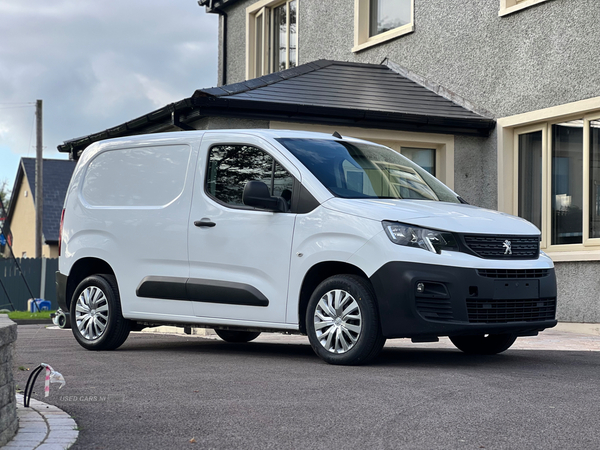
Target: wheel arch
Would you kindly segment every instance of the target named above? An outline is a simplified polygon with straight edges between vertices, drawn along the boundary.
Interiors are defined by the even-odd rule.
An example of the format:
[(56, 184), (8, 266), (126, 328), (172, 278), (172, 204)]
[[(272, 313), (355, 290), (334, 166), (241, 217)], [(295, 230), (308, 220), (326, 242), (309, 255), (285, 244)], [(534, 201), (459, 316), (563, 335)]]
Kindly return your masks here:
[(83, 258), (74, 263), (70, 271), (67, 281), (65, 301), (69, 310), (73, 295), (78, 285), (86, 278), (91, 275), (111, 275), (115, 276), (115, 273), (111, 266), (105, 261), (99, 258), (87, 257), (88, 258)]
[(344, 274), (357, 275), (363, 277), (370, 283), (369, 277), (358, 267), (345, 262), (335, 261), (325, 261), (317, 264), (310, 268), (304, 277), (300, 291), (298, 306), (298, 317), (299, 329), (302, 334), (306, 334), (306, 311), (311, 296), (313, 292), (320, 283), (331, 276)]

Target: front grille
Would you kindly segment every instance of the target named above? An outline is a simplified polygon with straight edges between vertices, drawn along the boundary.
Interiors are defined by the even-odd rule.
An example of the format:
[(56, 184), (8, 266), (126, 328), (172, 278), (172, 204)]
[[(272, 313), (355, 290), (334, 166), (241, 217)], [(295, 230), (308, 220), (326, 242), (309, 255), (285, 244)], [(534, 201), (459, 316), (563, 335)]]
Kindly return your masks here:
[(479, 269), (478, 272), (479, 276), (490, 278), (510, 279), (526, 279), (541, 278), (545, 277), (549, 275), (549, 269)]
[(537, 322), (541, 321), (554, 320), (556, 308), (556, 298), (548, 298), (546, 299), (522, 300), (517, 299), (499, 300), (467, 299), (467, 307), (469, 323), (500, 323), (523, 322)]
[(539, 256), (539, 236), (510, 236), (488, 235), (464, 235), (464, 241), (467, 247), (477, 256), (488, 259), (537, 259)]
[(441, 299), (417, 297), (416, 302), (416, 307), (421, 316), (426, 319), (440, 321), (449, 321), (454, 319), (450, 299)]

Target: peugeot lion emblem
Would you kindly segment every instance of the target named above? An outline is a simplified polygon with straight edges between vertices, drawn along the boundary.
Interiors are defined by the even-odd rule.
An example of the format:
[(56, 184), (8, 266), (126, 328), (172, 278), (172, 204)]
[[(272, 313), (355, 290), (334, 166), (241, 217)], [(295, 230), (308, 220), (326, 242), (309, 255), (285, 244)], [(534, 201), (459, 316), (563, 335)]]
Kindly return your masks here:
[(507, 255), (512, 255), (512, 246), (511, 241), (507, 240), (505, 240), (503, 244), (504, 250), (505, 248), (504, 254)]

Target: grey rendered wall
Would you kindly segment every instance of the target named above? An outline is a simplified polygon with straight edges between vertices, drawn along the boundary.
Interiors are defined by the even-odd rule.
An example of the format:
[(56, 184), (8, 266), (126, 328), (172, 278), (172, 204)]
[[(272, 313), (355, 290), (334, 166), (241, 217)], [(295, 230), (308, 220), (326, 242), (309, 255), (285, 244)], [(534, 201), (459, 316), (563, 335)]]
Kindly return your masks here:
[(558, 283), (558, 296), (557, 317), (559, 321), (572, 322), (600, 323), (600, 262), (561, 262), (555, 264), (556, 272)]
[[(299, 56), (301, 64), (319, 59), (374, 63), (379, 64), (386, 58), (433, 82), (440, 84), (481, 108), (488, 110), (497, 118), (566, 103), (600, 95), (600, 72), (596, 67), (600, 57), (600, 46), (596, 45), (600, 37), (600, 9), (598, 0), (551, 0), (504, 17), (498, 17), (500, 0), (415, 0), (415, 32), (356, 53), (352, 53), (354, 34), (354, 0), (299, 0)], [(257, 0), (236, 2), (228, 11), (228, 83), (243, 81), (245, 77), (245, 9)]]
[(16, 407), (15, 388), (12, 369), (14, 348), (17, 337), (17, 325), (9, 319), (7, 315), (0, 314), (0, 448), (13, 438), (18, 428), (18, 420), (16, 412)]
[(495, 130), (489, 138), (481, 138), (456, 135), (455, 140), (454, 171), (455, 175), (454, 184), (454, 191), (471, 204), (495, 210), (497, 206), (497, 169), (496, 146), (496, 133)]

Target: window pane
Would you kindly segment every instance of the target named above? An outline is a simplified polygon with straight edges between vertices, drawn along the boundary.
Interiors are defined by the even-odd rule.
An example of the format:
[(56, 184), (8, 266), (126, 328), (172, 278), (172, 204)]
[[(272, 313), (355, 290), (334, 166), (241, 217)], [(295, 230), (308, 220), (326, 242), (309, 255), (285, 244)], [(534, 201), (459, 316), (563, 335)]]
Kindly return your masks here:
[(435, 159), (436, 149), (411, 148), (401, 147), (401, 153), (408, 158), (420, 166), (429, 173), (435, 176)]
[(285, 4), (273, 9), (272, 31), (273, 35), (273, 42), (271, 52), (270, 52), (273, 59), (273, 63), (272, 67), (274, 72), (286, 69), (287, 23), (287, 16), (286, 11), (287, 5)]
[(589, 212), (590, 218), (590, 238), (600, 238), (600, 121), (591, 121), (590, 124), (590, 206)]
[(412, 0), (370, 0), (370, 30), (369, 35), (372, 36), (383, 33), (392, 29), (400, 27), (411, 22), (411, 16)]
[(309, 170), (313, 173), (320, 182), (336, 196), (344, 198), (379, 198), (436, 200), (456, 203), (460, 203), (454, 193), (434, 177), (404, 156), (386, 147), (341, 141), (314, 139), (279, 138), (278, 141), (285, 147)]
[(242, 198), (243, 189), (248, 181), (255, 180), (261, 181), (272, 187), (272, 179), (273, 158), (258, 148), (247, 146), (215, 146), (210, 151), (207, 184), (207, 191), (219, 200), (232, 205), (243, 205)]
[(289, 37), (290, 41), (289, 46), (289, 68), (296, 67), (297, 65), (297, 13), (296, 0), (294, 0), (289, 3), (289, 10), (290, 18), (289, 22), (290, 32)]
[(255, 73), (257, 77), (263, 75), (263, 59), (264, 55), (263, 32), (263, 14), (256, 17), (255, 28)]
[(534, 224), (541, 230), (542, 224), (542, 210), (541, 206), (542, 200), (542, 131), (538, 131), (519, 135), (518, 148), (518, 215)]
[(582, 243), (582, 197), (583, 189), (582, 185), (583, 167), (583, 120), (577, 120), (552, 126), (552, 194), (551, 198), (552, 218), (551, 244), (565, 244)]

